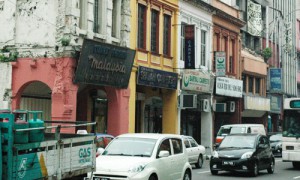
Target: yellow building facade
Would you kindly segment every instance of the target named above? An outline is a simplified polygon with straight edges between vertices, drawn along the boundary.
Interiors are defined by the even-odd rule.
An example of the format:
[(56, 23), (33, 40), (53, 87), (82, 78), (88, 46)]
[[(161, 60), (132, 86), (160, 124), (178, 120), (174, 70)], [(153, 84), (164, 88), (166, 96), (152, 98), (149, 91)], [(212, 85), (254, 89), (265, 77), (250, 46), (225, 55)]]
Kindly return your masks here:
[(151, 0), (131, 0), (131, 12), (132, 16), (130, 24), (130, 48), (136, 50), (136, 53), (129, 83), (130, 94), (129, 107), (129, 132), (170, 133), (178, 133), (177, 89), (177, 81), (179, 76), (176, 69), (178, 57), (176, 51), (178, 42), (177, 33), (179, 26), (178, 25), (178, 1), (172, 0), (161, 0), (155, 1)]

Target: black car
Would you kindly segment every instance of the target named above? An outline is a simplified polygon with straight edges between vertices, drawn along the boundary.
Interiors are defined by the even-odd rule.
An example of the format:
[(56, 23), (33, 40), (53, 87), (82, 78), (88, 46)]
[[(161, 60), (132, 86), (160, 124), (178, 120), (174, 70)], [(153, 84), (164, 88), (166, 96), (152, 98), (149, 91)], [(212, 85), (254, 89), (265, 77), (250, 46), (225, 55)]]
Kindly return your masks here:
[(268, 173), (272, 174), (274, 171), (275, 163), (274, 156), (271, 149), (268, 137), (264, 135), (254, 134), (234, 134), (230, 135), (227, 135), (223, 140), (220, 145), (213, 153), (210, 160), (210, 170), (213, 175), (217, 175), (219, 171), (229, 171), (246, 172), (251, 173), (252, 176), (257, 176), (260, 170), (267, 169)]
[(269, 139), (272, 151), (275, 157), (276, 156), (282, 156), (282, 133), (278, 133), (270, 135)]

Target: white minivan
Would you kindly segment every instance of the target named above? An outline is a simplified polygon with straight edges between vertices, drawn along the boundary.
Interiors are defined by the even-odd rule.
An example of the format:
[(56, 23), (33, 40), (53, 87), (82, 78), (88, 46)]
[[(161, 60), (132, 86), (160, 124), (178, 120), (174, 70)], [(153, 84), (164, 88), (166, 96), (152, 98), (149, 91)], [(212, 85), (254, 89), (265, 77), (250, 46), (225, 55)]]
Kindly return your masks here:
[(225, 125), (221, 126), (221, 127), (218, 132), (216, 139), (216, 145), (220, 144), (225, 136), (228, 134), (235, 134), (244, 133), (257, 134), (266, 135), (266, 133), (265, 128), (263, 124), (228, 124), (230, 125)]

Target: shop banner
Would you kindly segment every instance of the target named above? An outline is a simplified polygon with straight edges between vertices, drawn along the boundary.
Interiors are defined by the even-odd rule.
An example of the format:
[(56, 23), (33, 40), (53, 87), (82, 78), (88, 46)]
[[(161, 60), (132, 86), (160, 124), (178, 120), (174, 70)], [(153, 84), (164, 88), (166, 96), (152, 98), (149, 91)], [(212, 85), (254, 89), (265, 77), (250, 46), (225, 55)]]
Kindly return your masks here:
[(176, 73), (165, 71), (160, 70), (146, 67), (141, 66), (140, 65), (138, 69), (137, 80), (137, 84), (147, 86), (162, 88), (171, 89), (177, 89), (178, 74)]
[(261, 36), (262, 28), (262, 15), (261, 17), (262, 12), (261, 9), (262, 9), (260, 4), (257, 4), (253, 2), (250, 0), (248, 0), (247, 9), (247, 23), (248, 33), (254, 36)]
[(269, 74), (270, 82), (269, 91), (273, 93), (281, 93), (283, 92), (282, 87), (282, 69), (280, 68), (270, 68), (269, 70)]
[(270, 111), (270, 100), (269, 98), (265, 98), (253, 96), (254, 97), (250, 96), (245, 96), (244, 99), (244, 109), (251, 110), (266, 111)]
[(235, 79), (223, 77), (217, 77), (216, 80), (216, 94), (221, 95), (233, 97), (237, 97), (240, 98), (242, 97), (243, 89), (243, 81)]
[(76, 83), (92, 84), (95, 85), (110, 86), (120, 88), (127, 88), (128, 86), (130, 76), (135, 55), (135, 50), (133, 50), (126, 48), (110, 44), (103, 43), (88, 39), (85, 39), (82, 46), (82, 49), (77, 68), (74, 81)]
[(224, 52), (215, 52), (215, 62), (216, 76), (220, 77), (221, 76), (225, 76), (226, 74), (226, 53)]
[(195, 69), (195, 25), (185, 25), (185, 69)]
[(207, 72), (202, 72), (194, 70), (184, 70), (183, 73), (182, 86), (182, 90), (196, 91), (199, 92), (208, 93), (212, 93), (210, 87), (211, 87), (210, 82), (211, 84), (211, 78), (209, 73)]

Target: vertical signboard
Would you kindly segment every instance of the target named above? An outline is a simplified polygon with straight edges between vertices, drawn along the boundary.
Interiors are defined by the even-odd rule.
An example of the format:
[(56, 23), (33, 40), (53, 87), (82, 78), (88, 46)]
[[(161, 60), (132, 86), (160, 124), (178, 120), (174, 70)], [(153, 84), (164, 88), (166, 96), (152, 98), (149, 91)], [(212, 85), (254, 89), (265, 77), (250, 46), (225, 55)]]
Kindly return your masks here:
[(193, 25), (185, 25), (185, 69), (195, 69), (195, 26)]
[(280, 68), (271, 68), (269, 69), (270, 87), (270, 92), (281, 93), (282, 91), (282, 69)]
[(224, 52), (215, 52), (215, 64), (216, 72), (216, 76), (225, 76), (226, 74), (226, 53)]

